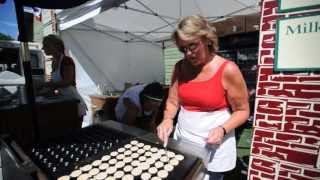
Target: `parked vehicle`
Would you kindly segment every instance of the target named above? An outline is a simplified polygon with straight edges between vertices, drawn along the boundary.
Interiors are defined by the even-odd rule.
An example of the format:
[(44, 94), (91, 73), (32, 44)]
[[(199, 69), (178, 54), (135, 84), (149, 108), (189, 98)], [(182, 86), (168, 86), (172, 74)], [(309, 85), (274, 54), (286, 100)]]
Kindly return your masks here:
[[(0, 106), (7, 105), (14, 101), (17, 103), (25, 102), (19, 97), (26, 97), (20, 94), (25, 94), (25, 81), (23, 68), (22, 57), (20, 49), (20, 43), (17, 41), (6, 41), (0, 40)], [(43, 52), (42, 52), (40, 44), (36, 43), (29, 43), (29, 49), (31, 61), (32, 76), (34, 81), (44, 81), (45, 73), (45, 57)]]
[[(0, 40), (0, 72), (7, 71), (9, 71), (20, 75), (23, 76), (23, 69), (21, 57), (20, 44), (18, 41), (8, 41)], [(45, 70), (45, 58), (44, 54), (41, 49), (41, 45), (38, 43), (29, 43), (29, 49), (31, 61), (32, 74), (35, 79), (44, 78)]]

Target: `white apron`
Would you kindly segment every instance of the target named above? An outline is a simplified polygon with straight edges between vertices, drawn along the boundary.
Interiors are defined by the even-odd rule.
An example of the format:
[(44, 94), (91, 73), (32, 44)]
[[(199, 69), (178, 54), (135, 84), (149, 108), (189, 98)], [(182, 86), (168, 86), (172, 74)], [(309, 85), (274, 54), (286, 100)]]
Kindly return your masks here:
[[(87, 106), (86, 105), (84, 101), (78, 92), (75, 86), (69, 85), (71, 86), (69, 86), (62, 88), (58, 88), (59, 91), (63, 96), (68, 97), (74, 98), (79, 100), (80, 101), (78, 105), (78, 111), (79, 117), (86, 115)], [(55, 71), (52, 71), (51, 76), (52, 77), (51, 81), (53, 82), (57, 82), (62, 80), (61, 72), (61, 64), (64, 57), (62, 54), (59, 64)]]
[[(217, 172), (223, 172), (228, 171), (232, 169), (236, 166), (236, 142), (235, 137), (234, 130), (230, 131), (224, 138), (222, 143), (219, 145), (212, 145), (206, 144), (205, 140), (207, 139), (209, 131), (213, 128), (221, 125), (230, 118), (231, 114), (229, 110), (227, 109), (219, 111), (209, 112), (199, 112), (189, 111), (181, 107), (178, 117), (178, 121), (175, 128), (174, 139), (178, 140), (186, 140), (198, 145), (206, 149), (209, 153), (209, 161), (206, 165), (208, 171)], [(200, 154), (204, 152), (199, 152), (199, 157), (204, 156)]]

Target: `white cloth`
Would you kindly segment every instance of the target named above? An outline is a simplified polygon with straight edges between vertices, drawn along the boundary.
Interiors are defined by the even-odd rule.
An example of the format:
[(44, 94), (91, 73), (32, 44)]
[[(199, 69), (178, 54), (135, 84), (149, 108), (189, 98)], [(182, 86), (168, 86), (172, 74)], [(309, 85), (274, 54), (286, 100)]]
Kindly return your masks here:
[[(17, 85), (24, 85), (25, 83), (25, 78), (22, 76), (13, 72), (9, 71), (4, 71), (0, 72), (0, 85), (9, 85), (7, 86), (0, 86), (0, 88), (2, 87), (9, 91), (12, 94), (16, 93), (18, 88), (17, 89)], [(13, 86), (10, 86), (11, 85)]]
[[(79, 117), (86, 115), (86, 111), (87, 109), (86, 105), (84, 101), (78, 92), (75, 86), (71, 85), (69, 85), (69, 86), (61, 88), (57, 88), (62, 95), (67, 97), (71, 97), (79, 100), (80, 101), (78, 105)], [(61, 71), (61, 65), (64, 58), (64, 56), (62, 55), (59, 63), (58, 66), (55, 71), (52, 71), (51, 74), (52, 79), (50, 80), (53, 82), (58, 82), (62, 80)]]
[[(219, 145), (212, 145), (206, 144), (205, 140), (207, 139), (209, 131), (213, 128), (221, 125), (230, 118), (231, 114), (229, 110), (227, 109), (219, 111), (209, 112), (196, 112), (187, 110), (181, 107), (178, 118), (178, 121), (175, 130), (174, 137), (176, 140), (185, 139), (202, 147), (207, 149), (210, 154), (209, 162), (206, 165), (208, 171), (217, 172), (223, 172), (228, 171), (232, 169), (236, 166), (236, 144), (235, 135), (233, 130), (228, 133), (224, 138), (222, 143)], [(198, 156), (203, 156), (202, 154)]]
[(132, 102), (138, 107), (140, 112), (142, 111), (142, 106), (140, 102), (140, 98), (139, 96), (141, 92), (144, 88), (147, 85), (143, 84), (141, 85), (136, 85), (131, 87), (124, 92), (120, 97), (117, 102), (115, 109), (115, 114), (118, 121), (123, 121), (123, 117), (126, 111), (126, 108), (123, 102), (123, 101), (125, 98), (129, 98), (131, 101)]
[(16, 85), (24, 85), (25, 83), (25, 78), (22, 76), (13, 72), (9, 71), (3, 71), (1, 72), (0, 73), (0, 86), (1, 84)]

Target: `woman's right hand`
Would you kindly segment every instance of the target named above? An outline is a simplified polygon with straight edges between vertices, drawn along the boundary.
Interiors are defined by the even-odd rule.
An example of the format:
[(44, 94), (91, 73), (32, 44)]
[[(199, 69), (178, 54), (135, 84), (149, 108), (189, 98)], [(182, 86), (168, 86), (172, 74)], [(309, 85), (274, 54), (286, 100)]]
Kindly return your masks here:
[(163, 142), (164, 142), (165, 147), (167, 145), (168, 139), (173, 130), (173, 120), (171, 119), (164, 119), (159, 125), (157, 128), (157, 134), (159, 139)]

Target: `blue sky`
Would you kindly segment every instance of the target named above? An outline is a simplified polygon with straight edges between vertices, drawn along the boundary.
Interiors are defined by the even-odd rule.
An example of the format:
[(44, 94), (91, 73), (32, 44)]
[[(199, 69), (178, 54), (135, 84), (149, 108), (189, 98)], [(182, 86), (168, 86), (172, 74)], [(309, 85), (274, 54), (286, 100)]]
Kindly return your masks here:
[(15, 10), (13, 0), (5, 0), (7, 1), (3, 4), (0, 4), (0, 32), (5, 34), (9, 35), (15, 39), (17, 38), (17, 33), (18, 29), (17, 24)]

